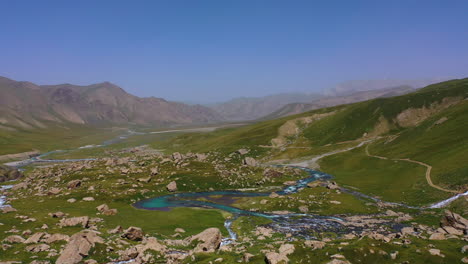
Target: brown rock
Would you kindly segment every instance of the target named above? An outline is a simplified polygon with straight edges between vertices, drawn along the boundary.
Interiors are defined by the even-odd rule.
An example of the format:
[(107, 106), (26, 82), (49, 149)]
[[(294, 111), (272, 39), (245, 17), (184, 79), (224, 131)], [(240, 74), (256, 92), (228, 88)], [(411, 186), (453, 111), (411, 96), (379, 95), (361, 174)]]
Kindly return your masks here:
[(56, 233), (48, 237), (44, 242), (48, 244), (53, 243), (57, 241), (66, 241), (68, 242), (70, 238), (68, 235)]
[(24, 243), (25, 241), (26, 240), (22, 237), (17, 235), (12, 235), (7, 237), (3, 240), (3, 241), (7, 243)]
[(173, 192), (177, 191), (177, 185), (175, 181), (173, 181), (169, 183), (166, 187), (168, 191)]
[(80, 187), (82, 182), (80, 181), (82, 180), (73, 180), (69, 182), (68, 181), (67, 188), (72, 189), (74, 189)]
[(45, 234), (46, 233), (40, 232), (34, 234), (30, 237), (24, 242), (25, 244), (38, 243), (40, 240)]
[(208, 228), (200, 233), (189, 238), (190, 243), (197, 240), (201, 242), (195, 247), (194, 252), (213, 252), (217, 249), (218, 249), (221, 243), (222, 237), (220, 230), (217, 228)]
[(63, 218), (60, 220), (59, 225), (61, 227), (65, 227), (81, 225), (84, 228), (88, 227), (89, 221), (89, 217), (87, 216), (81, 216), (81, 217)]
[(141, 228), (130, 226), (132, 227), (127, 228), (121, 236), (130, 240), (137, 241), (141, 241), (143, 238), (144, 234)]
[(287, 263), (289, 262), (289, 258), (288, 260), (287, 256), (282, 255), (276, 252), (268, 252), (267, 254), (266, 252), (265, 259), (266, 263), (270, 264), (274, 264)]
[(90, 249), (95, 246), (95, 243), (104, 243), (103, 239), (98, 236), (98, 233), (91, 231), (81, 231), (71, 236), (69, 241), (59, 257), (56, 262), (56, 264), (75, 264), (81, 262), (84, 257), (88, 256)]
[(444, 234), (442, 233), (434, 233), (430, 235), (429, 239), (432, 240), (444, 240), (446, 239)]
[(46, 244), (37, 244), (35, 245), (30, 245), (25, 248), (26, 250), (27, 251), (36, 253), (39, 252), (48, 251), (50, 248), (50, 246)]

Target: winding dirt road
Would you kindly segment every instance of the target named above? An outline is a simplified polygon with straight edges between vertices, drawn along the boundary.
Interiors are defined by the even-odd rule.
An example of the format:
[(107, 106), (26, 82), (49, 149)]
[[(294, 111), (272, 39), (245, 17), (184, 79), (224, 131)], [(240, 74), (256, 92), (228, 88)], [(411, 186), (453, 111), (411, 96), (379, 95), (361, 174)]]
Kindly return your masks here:
[(390, 159), (386, 157), (373, 155), (369, 153), (368, 145), (370, 144), (366, 145), (365, 151), (367, 156), (385, 160), (405, 161), (408, 162), (415, 163), (422, 166), (426, 167), (426, 172), (425, 177), (428, 184), (432, 187), (445, 192), (456, 193), (460, 193), (460, 192), (453, 190), (446, 189), (442, 187), (436, 185), (432, 182), (431, 175), (432, 166), (428, 164), (418, 161), (412, 160), (408, 158), (404, 159)]

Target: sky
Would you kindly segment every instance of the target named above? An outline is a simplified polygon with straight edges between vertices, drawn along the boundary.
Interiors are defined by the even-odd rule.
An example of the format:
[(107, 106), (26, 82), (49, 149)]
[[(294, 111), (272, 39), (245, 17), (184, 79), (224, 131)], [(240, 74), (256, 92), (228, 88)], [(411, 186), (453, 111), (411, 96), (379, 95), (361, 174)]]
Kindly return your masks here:
[(339, 1), (260, 0), (212, 1), (197, 0), (111, 1), (46, 1), (2, 0), (0, 4), (0, 76), (42, 84), (72, 83), (81, 85), (109, 81), (138, 96), (155, 96), (177, 101), (214, 102), (241, 96), (258, 96), (286, 92), (318, 92), (339, 82), (350, 80), (381, 79), (457, 78), (468, 77), (468, 1), (445, 0)]

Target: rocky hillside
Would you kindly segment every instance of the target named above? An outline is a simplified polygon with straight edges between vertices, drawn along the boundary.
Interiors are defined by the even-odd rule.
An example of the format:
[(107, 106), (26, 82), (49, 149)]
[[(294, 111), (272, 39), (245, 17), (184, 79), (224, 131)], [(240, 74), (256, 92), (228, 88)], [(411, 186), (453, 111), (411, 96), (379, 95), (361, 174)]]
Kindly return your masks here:
[(79, 124), (85, 124), (95, 126), (124, 125), (165, 126), (179, 124), (195, 124), (215, 122), (222, 120), (221, 116), (211, 109), (199, 105), (191, 106), (180, 103), (170, 102), (160, 98), (140, 98), (127, 93), (121, 88), (111, 83), (107, 82), (84, 86), (80, 86), (69, 84), (39, 86), (29, 82), (20, 82), (0, 77), (0, 128), (11, 130), (17, 128), (26, 129), (47, 127), (50, 123), (64, 125), (68, 123)]

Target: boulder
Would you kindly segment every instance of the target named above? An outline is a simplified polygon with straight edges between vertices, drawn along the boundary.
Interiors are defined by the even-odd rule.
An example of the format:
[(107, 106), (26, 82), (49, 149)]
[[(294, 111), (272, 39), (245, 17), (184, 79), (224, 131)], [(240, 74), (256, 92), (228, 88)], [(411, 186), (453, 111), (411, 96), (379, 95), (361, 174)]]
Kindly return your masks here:
[(4, 165), (0, 165), (0, 182), (15, 180), (23, 176), (23, 175), (18, 169)]
[(65, 213), (58, 211), (60, 212), (51, 213), (47, 214), (53, 218), (63, 218), (65, 215)]
[(199, 241), (200, 243), (194, 248), (194, 252), (213, 252), (217, 249), (218, 249), (220, 245), (222, 240), (222, 236), (220, 230), (217, 228), (208, 228), (200, 233), (189, 238), (189, 242), (191, 243), (194, 241)]
[(452, 227), (465, 233), (466, 234), (467, 233), (468, 225), (468, 220), (459, 215), (448, 210), (446, 210), (445, 213), (444, 217), (442, 218), (440, 222), (440, 226), (443, 228), (448, 227)]
[(31, 252), (35, 253), (39, 252), (48, 251), (50, 248), (50, 246), (46, 244), (36, 244), (34, 245), (30, 245), (25, 248), (25, 250)]
[(53, 243), (57, 241), (66, 241), (68, 242), (70, 238), (68, 235), (56, 233), (48, 237), (44, 242), (48, 244)]
[(182, 154), (181, 154), (178, 152), (174, 152), (172, 155), (173, 160), (177, 161), (178, 160), (182, 160), (183, 158)]
[(240, 149), (235, 152), (241, 155), (244, 155), (250, 152), (248, 149)]
[(141, 241), (143, 238), (144, 234), (141, 228), (131, 226), (127, 229), (126, 229), (122, 235), (122, 237), (126, 238), (133, 241)]
[(59, 223), (60, 228), (61, 227), (65, 227), (81, 225), (83, 228), (87, 228), (89, 223), (89, 217), (87, 216), (83, 216), (79, 217), (63, 218), (62, 218)]
[(335, 189), (339, 189), (339, 186), (335, 183), (337, 182), (332, 182), (328, 184), (327, 184), (326, 188), (334, 190)]
[(166, 187), (168, 191), (173, 192), (177, 191), (177, 183), (174, 181), (173, 181), (169, 183)]
[(281, 177), (284, 174), (280, 172), (279, 171), (268, 168), (269, 169), (265, 169), (263, 173), (263, 176), (269, 178)]
[(159, 174), (159, 167), (154, 167), (150, 169), (150, 171), (151, 175), (155, 175)]
[(250, 157), (245, 157), (243, 160), (243, 165), (252, 166), (257, 166), (258, 163), (257, 162), (254, 158)]
[(308, 240), (303, 243), (308, 247), (311, 247), (313, 249), (321, 249), (325, 247), (326, 243), (322, 241), (312, 240)]
[(145, 177), (139, 178), (137, 180), (138, 182), (149, 183), (152, 179), (152, 178), (150, 175), (149, 177)]
[(444, 240), (446, 239), (444, 234), (443, 233), (439, 233), (437, 232), (432, 234), (431, 234), (429, 238), (431, 240)]
[(286, 256), (290, 254), (294, 253), (295, 249), (295, 246), (292, 244), (284, 244), (280, 246), (279, 250), (279, 254), (282, 255), (286, 255)]
[(58, 259), (57, 258), (56, 264), (71, 264), (80, 263), (84, 257), (88, 256), (89, 252), (95, 245), (95, 243), (104, 243), (103, 239), (99, 237), (97, 232), (89, 231), (81, 231), (71, 236), (69, 241), (62, 252)]
[(289, 259), (287, 257), (287, 256), (282, 255), (276, 252), (267, 252), (265, 256), (265, 262), (269, 264), (273, 264), (288, 263), (289, 261)]
[(73, 180), (69, 182), (68, 181), (67, 188), (70, 189), (74, 189), (80, 187), (82, 182), (80, 181), (82, 180)]
[(113, 229), (108, 231), (109, 234), (114, 234), (121, 233), (123, 232), (123, 228), (121, 226), (117, 226)]
[(7, 243), (11, 243), (9, 244), (16, 243), (24, 243), (25, 241), (26, 240), (22, 237), (17, 235), (13, 235), (6, 237), (3, 241)]
[(60, 193), (61, 191), (61, 189), (59, 188), (53, 187), (48, 190), (48, 195), (56, 195)]
[(46, 233), (40, 232), (34, 234), (24, 241), (25, 244), (38, 243), (40, 240), (45, 234)]

